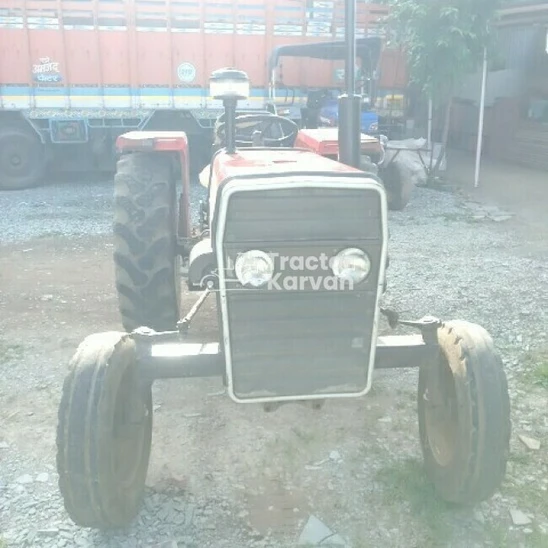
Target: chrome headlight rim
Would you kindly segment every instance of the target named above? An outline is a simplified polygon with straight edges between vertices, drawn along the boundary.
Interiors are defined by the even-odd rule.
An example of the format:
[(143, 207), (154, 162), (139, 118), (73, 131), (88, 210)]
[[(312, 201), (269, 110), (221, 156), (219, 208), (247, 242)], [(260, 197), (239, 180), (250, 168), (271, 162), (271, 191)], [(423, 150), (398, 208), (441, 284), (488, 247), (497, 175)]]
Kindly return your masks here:
[[(342, 250), (331, 259), (331, 270), (336, 277), (352, 284), (357, 285), (364, 283), (368, 279), (371, 272), (371, 260), (368, 254), (360, 248), (350, 247)], [(353, 257), (359, 261), (363, 261), (366, 267), (362, 269), (361, 275), (356, 277), (344, 272), (348, 271), (348, 267), (344, 268), (343, 261), (351, 257)], [(354, 268), (351, 272), (355, 272)]]
[[(237, 280), (242, 286), (257, 289), (263, 287), (271, 281), (274, 275), (274, 270), (275, 268), (273, 259), (267, 252), (256, 249), (252, 249), (239, 254), (234, 265), (234, 270)], [(268, 268), (268, 275), (259, 283), (253, 283), (252, 279), (249, 279), (243, 269), (247, 266), (246, 262), (254, 259), (257, 261), (264, 261)]]

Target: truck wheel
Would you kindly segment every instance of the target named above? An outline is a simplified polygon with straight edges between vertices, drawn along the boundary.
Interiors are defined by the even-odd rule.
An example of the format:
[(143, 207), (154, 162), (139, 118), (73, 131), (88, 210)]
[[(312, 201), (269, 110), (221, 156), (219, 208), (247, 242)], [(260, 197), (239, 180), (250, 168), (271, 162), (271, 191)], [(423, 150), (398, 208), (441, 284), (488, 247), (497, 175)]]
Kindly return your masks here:
[(172, 171), (172, 158), (166, 153), (146, 153), (138, 152), (122, 156), (117, 165), (115, 180), (114, 246), (115, 276), (119, 307), (124, 328), (129, 332), (143, 325), (157, 331), (174, 330), (180, 317), (180, 256), (177, 251), (177, 230), (178, 223), (177, 190)]
[(141, 385), (136, 367), (134, 342), (124, 333), (109, 332), (89, 336), (82, 342), (72, 360), (70, 373), (65, 379), (58, 416), (57, 439), (57, 468), (59, 476), (59, 486), (68, 515), (78, 526), (102, 529), (110, 529), (129, 525), (139, 512), (143, 496), (151, 446), (152, 422), (152, 405), (151, 386)]
[(440, 349), (439, 362), (421, 366), (419, 374), (418, 411), (420, 438), (427, 473), (442, 498), (451, 503), (476, 503), (490, 498), (499, 487), (505, 475), (511, 429), (508, 387), (501, 360), (488, 333), (481, 326), (461, 321), (447, 322), (437, 330)]
[(392, 162), (382, 169), (381, 176), (383, 182), (387, 193), (388, 209), (396, 211), (402, 211), (410, 201), (413, 185), (411, 181), (406, 181), (402, 172), (397, 163)]
[(20, 190), (35, 186), (41, 182), (45, 172), (46, 163), (44, 147), (37, 135), (29, 129), (13, 126), (0, 128), (0, 190)]

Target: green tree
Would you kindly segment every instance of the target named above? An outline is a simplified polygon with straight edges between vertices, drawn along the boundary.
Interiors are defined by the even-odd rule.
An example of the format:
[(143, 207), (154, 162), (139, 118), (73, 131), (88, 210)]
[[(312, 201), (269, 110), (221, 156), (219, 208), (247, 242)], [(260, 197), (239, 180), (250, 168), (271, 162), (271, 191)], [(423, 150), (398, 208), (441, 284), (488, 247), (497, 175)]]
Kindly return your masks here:
[(391, 8), (386, 21), (389, 41), (402, 47), (406, 54), (411, 83), (437, 106), (446, 105), (442, 142), (446, 147), (449, 128), (452, 97), (466, 75), (476, 70), (482, 62), (485, 48), (489, 48), (493, 42), (492, 22), (500, 5), (505, 3), (501, 0), (384, 0)]

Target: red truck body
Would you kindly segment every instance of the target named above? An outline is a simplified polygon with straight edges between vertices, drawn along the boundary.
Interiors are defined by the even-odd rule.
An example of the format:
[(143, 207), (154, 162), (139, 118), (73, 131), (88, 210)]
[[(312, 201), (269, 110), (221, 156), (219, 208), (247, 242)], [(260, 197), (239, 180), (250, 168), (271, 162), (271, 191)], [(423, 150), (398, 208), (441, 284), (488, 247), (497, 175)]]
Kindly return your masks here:
[[(269, 85), (272, 77), (267, 68), (268, 57), (276, 46), (337, 40), (344, 38), (344, 2), (304, 0), (246, 0), (245, 4), (231, 0), (201, 1), (167, 0), (0, 0), (0, 125), (26, 124), (36, 135), (51, 157), (66, 163), (66, 146), (72, 146), (75, 166), (85, 169), (111, 164), (116, 136), (130, 129), (183, 130), (189, 135), (192, 156), (197, 159), (211, 138), (211, 128), (222, 107), (208, 96), (208, 82), (211, 72), (224, 66), (234, 66), (249, 73), (252, 88), (249, 100), (240, 104), (241, 109), (264, 109), (269, 102)], [(341, 60), (283, 59), (283, 86), (292, 90), (290, 102), (299, 109), (306, 108), (307, 91), (312, 88), (340, 88)], [(378, 87), (380, 94), (397, 92), (405, 87), (407, 78), (404, 64), (398, 52), (385, 50), (382, 54)], [(380, 21), (386, 13), (385, 5), (359, 3), (357, 37), (380, 33)], [(287, 103), (289, 94), (277, 93), (277, 102)]]

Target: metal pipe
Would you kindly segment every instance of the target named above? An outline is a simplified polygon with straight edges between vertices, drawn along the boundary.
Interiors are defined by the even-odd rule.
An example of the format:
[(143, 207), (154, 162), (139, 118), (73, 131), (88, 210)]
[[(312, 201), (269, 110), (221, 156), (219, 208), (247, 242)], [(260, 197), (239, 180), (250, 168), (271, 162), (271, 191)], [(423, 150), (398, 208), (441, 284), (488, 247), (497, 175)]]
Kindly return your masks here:
[(356, 38), (355, 34), (356, 20), (356, 0), (345, 0), (345, 34), (346, 48), (345, 71), (346, 94), (351, 97), (355, 92), (355, 74), (356, 52)]
[(428, 100), (428, 117), (427, 124), (428, 122), (427, 131), (427, 145), (429, 150), (431, 150), (432, 144), (432, 136), (433, 114), (433, 103), (432, 96), (430, 96)]
[(355, 93), (356, 39), (356, 0), (345, 0), (345, 45), (346, 49), (345, 64), (345, 81), (346, 93), (339, 97), (339, 127), (338, 131), (339, 147), (339, 161), (343, 163), (359, 169), (360, 165), (361, 137), (361, 97)]
[(480, 101), (479, 111), (478, 132), (475, 169), (474, 187), (476, 188), (479, 186), (480, 170), (482, 149), (483, 139), (484, 117), (486, 90), (487, 72), (487, 47), (484, 50), (484, 55), (482, 71), (482, 79)]
[(237, 100), (231, 98), (224, 100), (225, 116), (225, 132), (226, 150), (228, 154), (236, 154), (236, 124), (235, 124)]
[(204, 290), (197, 301), (186, 316), (181, 320), (177, 324), (180, 331), (185, 331), (189, 329), (190, 323), (205, 301), (211, 291), (210, 286)]

